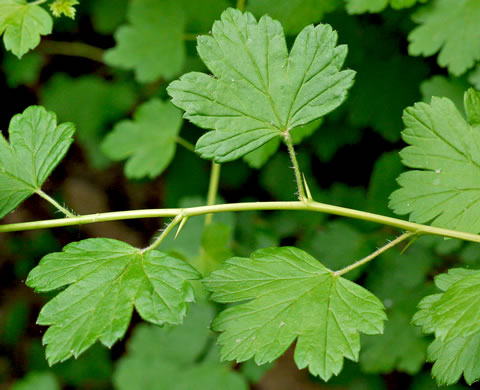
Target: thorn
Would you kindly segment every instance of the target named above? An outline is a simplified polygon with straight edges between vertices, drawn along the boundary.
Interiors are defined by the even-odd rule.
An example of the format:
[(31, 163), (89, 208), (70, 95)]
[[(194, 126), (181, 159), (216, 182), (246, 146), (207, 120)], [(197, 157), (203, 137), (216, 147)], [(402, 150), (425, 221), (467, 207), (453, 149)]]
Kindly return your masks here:
[(188, 219), (188, 217), (184, 217), (181, 221), (179, 226), (176, 232), (174, 239), (176, 239), (178, 236), (183, 227), (184, 226)]
[(313, 200), (313, 198), (310, 191), (309, 187), (307, 183), (305, 175), (302, 172), (303, 179), (306, 195), (308, 200)]

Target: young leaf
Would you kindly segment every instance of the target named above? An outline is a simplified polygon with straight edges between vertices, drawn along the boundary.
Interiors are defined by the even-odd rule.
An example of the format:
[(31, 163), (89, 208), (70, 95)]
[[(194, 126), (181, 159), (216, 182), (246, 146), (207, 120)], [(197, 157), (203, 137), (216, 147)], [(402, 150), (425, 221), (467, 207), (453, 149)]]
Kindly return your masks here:
[(421, 9), (413, 16), (413, 20), (421, 25), (413, 30), (408, 37), (409, 43), (409, 54), (429, 56), (439, 51), (438, 62), (441, 67), (448, 67), (449, 72), (457, 76), (463, 74), (480, 59), (480, 30), (477, 25), (480, 18), (480, 3), (476, 0), (459, 0), (453, 3), (449, 0), (434, 0), (432, 3)]
[(31, 106), (21, 114), (17, 114), (11, 119), (9, 127), (9, 142), (0, 134), (0, 219), (11, 212), (23, 201), (39, 189), (50, 174), (62, 159), (73, 141), (74, 125), (70, 123), (65, 123), (57, 126), (56, 115), (39, 106)]
[(41, 35), (46, 35), (51, 33), (53, 24), (51, 16), (40, 6), (33, 3), (28, 4), (26, 0), (0, 0), (0, 35), (3, 34), (5, 48), (20, 58), (30, 50), (34, 48), (39, 44)]
[(175, 153), (177, 136), (182, 124), (181, 112), (170, 103), (154, 98), (138, 107), (134, 115), (134, 120), (125, 120), (117, 124), (112, 131), (103, 141), (102, 150), (111, 159), (117, 161), (128, 159), (125, 168), (125, 175), (130, 178), (141, 178), (147, 176), (153, 179), (163, 172), (171, 161)]
[(183, 324), (175, 327), (167, 326), (161, 328), (142, 324), (136, 328), (132, 338), (129, 342), (127, 355), (121, 358), (114, 374), (113, 380), (115, 389), (120, 390), (127, 390), (138, 388), (145, 390), (170, 389), (182, 390), (201, 389), (211, 389), (246, 390), (247, 386), (244, 379), (237, 373), (224, 364), (214, 361), (208, 361), (207, 349), (213, 336), (209, 328), (209, 324), (214, 314), (213, 308), (205, 304), (192, 306)]
[(76, 10), (74, 6), (79, 4), (78, 0), (55, 0), (54, 2), (50, 4), (50, 8), (54, 16), (59, 17), (63, 15), (64, 15), (72, 19), (76, 18), (75, 17)]
[(398, 181), (402, 188), (392, 193), (389, 206), (398, 214), (410, 214), (410, 220), (420, 223), (432, 221), (432, 225), (474, 233), (480, 232), (480, 134), (478, 126), (467, 123), (450, 99), (433, 97), (430, 104), (418, 103), (405, 110), (403, 119), (407, 128), (402, 133), (404, 141), (411, 145), (400, 152), (403, 164), (409, 167), (421, 169), (405, 172), (399, 176)]
[(479, 328), (480, 320), (479, 316), (480, 310), (480, 271), (460, 269), (454, 269), (445, 274), (438, 276), (435, 280), (437, 287), (444, 292), (426, 297), (419, 303), (419, 310), (412, 319), (414, 324), (421, 327), (425, 333), (435, 333), (435, 338), (428, 350), (428, 360), (434, 363), (432, 373), (439, 385), (445, 384), (449, 385), (457, 382), (463, 373), (466, 383), (471, 384), (480, 378), (480, 364), (478, 364), (478, 358), (480, 351), (480, 333)]
[(357, 361), (360, 348), (360, 332), (371, 334), (383, 333), (383, 322), (386, 318), (383, 305), (373, 294), (356, 284), (336, 275), (308, 254), (296, 248), (285, 247), (263, 249), (253, 253), (250, 258), (233, 258), (227, 261), (224, 268), (214, 272), (203, 282), (212, 293), (212, 299), (221, 303), (249, 301), (224, 310), (212, 323), (213, 329), (222, 333), (219, 337), (222, 359), (242, 362), (254, 357), (257, 365), (276, 360), (298, 337), (294, 356), (297, 366), (302, 369), (308, 366), (311, 373), (327, 380), (341, 371), (344, 357)]
[(51, 325), (43, 337), (43, 343), (47, 345), (46, 353), (48, 361), (51, 365), (79, 355), (98, 340), (110, 347), (125, 334), (135, 305), (141, 317), (150, 322), (160, 325), (165, 323), (174, 324), (181, 323), (186, 311), (186, 303), (193, 301), (193, 289), (187, 281), (199, 278), (198, 272), (185, 262), (157, 251), (143, 252), (125, 243), (116, 240), (99, 238), (86, 240), (67, 245), (62, 252), (49, 254), (42, 259), (39, 265), (30, 272), (26, 284), (41, 292), (55, 290), (62, 287), (68, 287), (45, 305), (39, 315), (37, 323), (41, 325)]
[(169, 85), (168, 90), (174, 104), (186, 111), (184, 117), (200, 127), (214, 130), (203, 135), (197, 142), (196, 149), (202, 157), (220, 162), (232, 161), (254, 150), (285, 132), (312, 122), (336, 108), (343, 102), (352, 83), (355, 72), (348, 70), (340, 71), (347, 53), (347, 46), (336, 46), (337, 35), (329, 25), (308, 26), (297, 37), (289, 55), (282, 26), (266, 15), (257, 22), (251, 14), (228, 8), (221, 16), (221, 20), (214, 23), (211, 36), (198, 36), (198, 53), (215, 77), (196, 72), (188, 73)]
[(180, 6), (175, 2), (164, 0), (134, 0), (130, 3), (127, 15), (128, 24), (120, 27), (115, 34), (116, 46), (105, 53), (105, 60), (109, 65), (134, 70), (137, 79), (141, 82), (150, 82), (162, 77), (170, 80), (181, 71), (185, 57), (185, 49), (183, 43), (183, 34), (185, 22), (185, 16)]

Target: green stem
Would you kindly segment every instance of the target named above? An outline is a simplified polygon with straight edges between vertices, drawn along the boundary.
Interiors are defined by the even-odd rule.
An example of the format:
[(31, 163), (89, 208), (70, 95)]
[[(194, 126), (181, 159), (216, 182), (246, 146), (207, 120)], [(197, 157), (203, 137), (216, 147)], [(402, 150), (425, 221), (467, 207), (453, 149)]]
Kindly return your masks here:
[(39, 5), (44, 3), (48, 1), (49, 0), (37, 0), (35, 1), (27, 4), (30, 5)]
[(295, 149), (294, 151), (293, 142), (290, 134), (287, 130), (284, 134), (284, 139), (287, 146), (291, 161), (292, 161), (297, 187), (298, 193), (298, 197), (300, 201), (308, 199), (307, 198), (302, 180), (302, 176), (296, 156)]
[(39, 189), (34, 192), (36, 193), (51, 204), (58, 210), (64, 214), (69, 218), (74, 218), (77, 216), (62, 206), (56, 201), (51, 197), (40, 189)]
[(162, 232), (154, 241), (151, 245), (141, 251), (143, 253), (156, 249), (163, 241), (165, 238), (177, 224), (181, 222), (184, 217), (182, 214), (178, 214), (168, 225)]
[[(212, 166), (211, 170), (209, 186), (207, 198), (207, 205), (210, 206), (214, 205), (216, 198), (218, 190), (219, 181), (220, 177), (221, 165), (216, 163), (212, 160)], [(211, 213), (206, 215), (205, 224), (207, 225), (211, 223), (213, 216)]]
[(176, 142), (183, 147), (188, 150), (195, 153), (195, 147), (194, 145), (183, 138), (179, 136), (176, 137)]
[(401, 242), (417, 234), (416, 232), (405, 232), (394, 240), (390, 242), (384, 246), (378, 249), (374, 252), (360, 260), (338, 271), (334, 272), (335, 276), (340, 276), (357, 268), (369, 262), (384, 252), (400, 243)]
[(298, 210), (319, 212), (377, 223), (408, 231), (452, 238), (456, 238), (468, 241), (480, 243), (480, 235), (419, 224), (399, 219), (366, 212), (307, 200), (308, 201), (255, 202), (235, 203), (185, 208), (135, 210), (103, 213), (59, 219), (29, 222), (0, 225), (0, 232), (9, 232), (70, 226), (110, 221), (147, 218), (174, 217), (180, 214), (186, 217), (198, 216), (213, 213), (244, 211), (279, 210)]
[(70, 56), (86, 58), (95, 61), (102, 63), (104, 62), (103, 59), (104, 52), (102, 49), (80, 42), (64, 42), (48, 40), (43, 40), (39, 45), (37, 50), (47, 54)]
[(245, 7), (246, 0), (237, 0), (237, 3), (236, 8), (241, 11), (243, 12), (243, 11)]

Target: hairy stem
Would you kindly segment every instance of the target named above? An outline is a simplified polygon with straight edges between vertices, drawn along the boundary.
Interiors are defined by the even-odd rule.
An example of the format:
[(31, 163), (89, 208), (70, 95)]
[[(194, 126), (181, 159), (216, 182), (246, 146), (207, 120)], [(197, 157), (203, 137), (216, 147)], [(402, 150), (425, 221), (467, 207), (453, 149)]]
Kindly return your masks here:
[[(221, 165), (216, 163), (212, 160), (212, 166), (211, 170), (209, 186), (207, 198), (207, 205), (210, 206), (214, 205), (216, 198), (218, 190), (219, 181), (220, 177)], [(213, 217), (212, 213), (206, 215), (205, 224), (210, 224)]]
[(40, 44), (37, 49), (41, 52), (48, 54), (70, 56), (86, 58), (95, 61), (102, 63), (104, 62), (103, 59), (104, 52), (102, 49), (80, 42), (66, 42), (47, 40), (43, 40)]
[(245, 7), (246, 0), (237, 0), (237, 3), (236, 8), (241, 11), (243, 11)]
[(40, 189), (39, 189), (34, 192), (54, 206), (56, 209), (63, 213), (66, 217), (70, 218), (74, 218), (77, 216), (71, 212), (67, 209), (62, 206), (54, 199)]
[(191, 143), (183, 138), (179, 136), (176, 137), (176, 142), (183, 147), (188, 150), (195, 153), (195, 146)]
[(407, 231), (459, 239), (480, 243), (480, 235), (419, 224), (399, 219), (366, 212), (307, 200), (308, 201), (255, 202), (235, 203), (187, 208), (157, 209), (122, 211), (79, 216), (68, 218), (0, 225), (0, 232), (10, 232), (80, 225), (101, 222), (132, 219), (168, 217), (174, 217), (181, 215), (188, 217), (225, 212), (271, 210), (297, 210), (319, 212), (377, 223), (393, 227)]
[(291, 161), (293, 165), (297, 187), (298, 193), (298, 197), (300, 201), (307, 199), (302, 179), (302, 174), (300, 170), (295, 151), (293, 146), (293, 142), (290, 134), (287, 130), (284, 134), (284, 139), (287, 146)]
[(394, 240), (390, 241), (389, 243), (382, 247), (378, 249), (374, 252), (360, 260), (338, 271), (334, 272), (335, 276), (340, 276), (345, 274), (369, 262), (384, 252), (400, 243), (401, 242), (417, 234), (416, 232), (405, 232)]
[(142, 250), (142, 254), (143, 253), (156, 249), (159, 246), (174, 227), (184, 219), (184, 217), (182, 214), (178, 214), (167, 226), (161, 233), (153, 242), (151, 245)]

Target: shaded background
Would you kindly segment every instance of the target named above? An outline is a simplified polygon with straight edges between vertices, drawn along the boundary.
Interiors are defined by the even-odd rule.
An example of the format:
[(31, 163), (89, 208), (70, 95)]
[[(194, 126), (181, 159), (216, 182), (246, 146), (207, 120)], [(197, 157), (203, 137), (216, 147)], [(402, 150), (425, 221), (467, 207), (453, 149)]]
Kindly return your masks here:
[[(187, 14), (185, 45), (187, 55), (183, 69), (172, 76), (139, 81), (134, 72), (107, 65), (102, 60), (103, 50), (115, 47), (114, 31), (125, 23), (129, 4), (127, 0), (81, 0), (75, 21), (64, 18), (56, 20), (53, 35), (43, 38), (39, 47), (19, 60), (2, 50), (0, 83), (3, 99), (0, 127), (5, 134), (11, 117), (33, 104), (40, 104), (57, 113), (60, 121), (73, 121), (77, 126), (76, 141), (63, 161), (43, 187), (45, 191), (80, 214), (133, 209), (172, 207), (202, 204), (208, 187), (210, 165), (179, 144), (172, 162), (164, 173), (153, 179), (126, 179), (122, 162), (112, 162), (100, 149), (101, 142), (120, 120), (130, 118), (141, 104), (155, 97), (167, 99), (165, 89), (169, 81), (190, 70), (205, 70), (197, 57), (191, 34), (207, 33), (212, 22), (227, 5), (236, 6), (233, 1), (182, 2)], [(429, 100), (432, 95), (448, 96), (461, 106), (463, 92), (469, 85), (466, 76), (454, 78), (437, 65), (436, 57), (424, 58), (408, 56), (406, 35), (416, 26), (411, 20), (412, 9), (400, 11), (386, 10), (380, 14), (355, 16), (347, 15), (340, 1), (327, 2), (326, 14), (311, 12), (312, 1), (307, 1), (292, 14), (281, 1), (274, 9), (265, 1), (246, 5), (259, 16), (266, 11), (281, 19), (287, 29), (289, 44), (300, 28), (313, 21), (330, 23), (339, 33), (339, 41), (350, 45), (346, 66), (358, 72), (348, 100), (330, 115), (297, 147), (298, 157), (315, 199), (333, 204), (389, 215), (388, 196), (396, 187), (395, 179), (402, 170), (397, 152), (404, 146), (400, 139), (402, 109), (418, 101)], [(58, 251), (67, 243), (91, 237), (112, 237), (137, 246), (145, 246), (166, 220), (144, 219), (0, 235), (0, 389), (84, 389), (124, 389), (121, 378), (141, 366), (139, 376), (153, 375), (140, 364), (143, 358), (129, 351), (129, 345), (141, 321), (135, 313), (127, 336), (110, 350), (96, 344), (80, 358), (48, 368), (40, 338), (46, 328), (34, 325), (39, 310), (52, 295), (37, 295), (23, 283), (28, 273), (46, 253)], [(437, 389), (429, 374), (430, 365), (424, 363), (429, 339), (408, 323), (419, 300), (433, 290), (433, 276), (456, 265), (478, 267), (480, 251), (473, 244), (424, 237), (401, 257), (396, 248), (349, 276), (365, 286), (383, 300), (389, 316), (384, 336), (363, 337), (359, 364), (346, 361), (343, 373), (326, 384), (293, 365), (291, 349), (273, 365), (258, 369), (252, 362), (232, 367), (239, 379), (257, 390), (309, 389)], [(313, 255), (330, 268), (338, 269), (366, 255), (397, 233), (389, 228), (317, 214), (298, 212), (248, 212), (214, 217), (217, 232), (204, 232), (202, 218), (189, 222), (177, 242), (167, 241), (164, 248), (198, 266), (205, 272), (216, 267), (230, 254), (248, 256), (253, 250), (273, 245), (295, 245)], [(295, 200), (295, 182), (286, 150), (282, 147), (257, 170), (242, 160), (226, 164), (222, 168), (219, 193), (223, 202), (254, 200)], [(8, 223), (61, 217), (39, 197), (32, 197), (1, 222)], [(214, 351), (212, 335), (205, 335), (205, 343), (186, 365), (194, 365)], [(203, 131), (184, 121), (180, 136), (194, 144)], [(60, 45), (61, 41), (87, 43), (87, 59)], [(159, 379), (157, 383), (143, 384), (139, 389), (175, 388)], [(179, 337), (174, 348), (189, 350), (189, 340)], [(158, 349), (167, 342), (158, 337)]]

